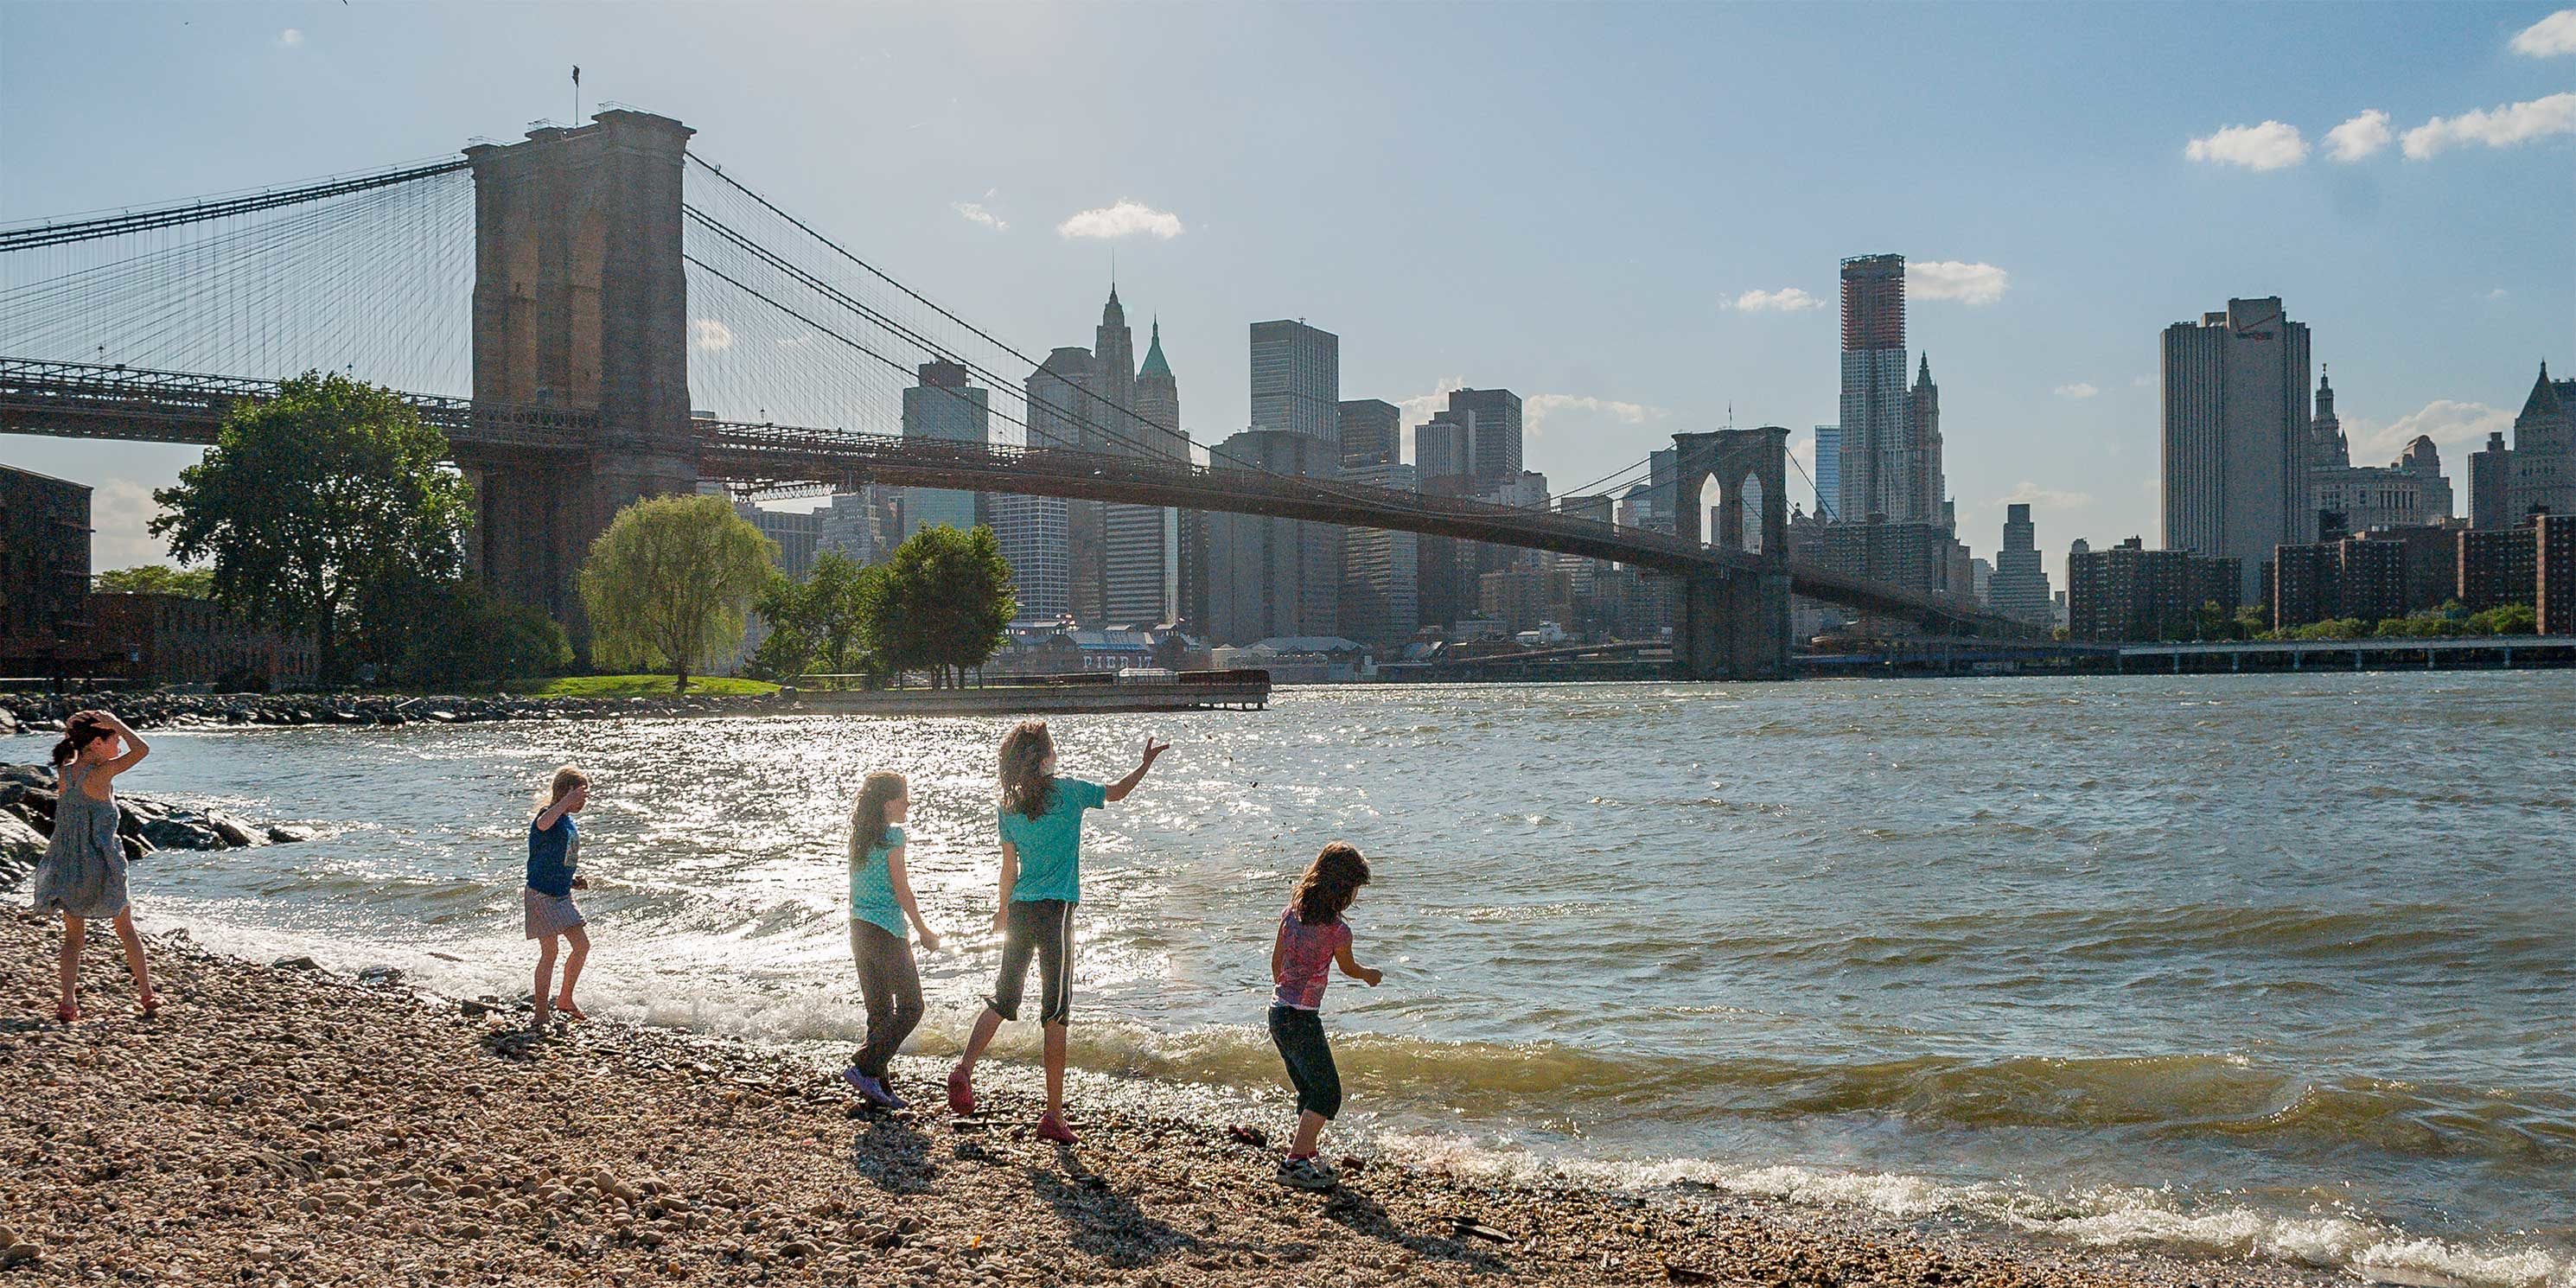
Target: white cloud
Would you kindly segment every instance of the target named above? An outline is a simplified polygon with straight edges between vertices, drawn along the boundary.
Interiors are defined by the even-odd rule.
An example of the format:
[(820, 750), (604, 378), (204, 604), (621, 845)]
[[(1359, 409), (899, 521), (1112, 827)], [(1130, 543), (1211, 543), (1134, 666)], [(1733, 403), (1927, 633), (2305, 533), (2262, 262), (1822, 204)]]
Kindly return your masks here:
[(2576, 54), (2576, 9), (2565, 9), (2549, 15), (2517, 35), (2510, 46), (2514, 52), (2528, 56), (2541, 57)]
[(1397, 404), (1404, 413), (1404, 424), (1409, 428), (1422, 421), (1426, 421), (1435, 413), (1446, 409), (1450, 393), (1467, 387), (1462, 375), (1438, 379), (1432, 392), (1397, 400)]
[(147, 524), (163, 512), (145, 485), (130, 479), (110, 478), (97, 485), (91, 499), (93, 568), (103, 570), (171, 561), (165, 541), (148, 533)]
[(1186, 228), (1177, 215), (1150, 207), (1130, 199), (1122, 199), (1114, 205), (1079, 212), (1059, 224), (1057, 230), (1065, 238), (1117, 238), (1143, 232), (1165, 240), (1180, 235)]
[(1542, 422), (1552, 415), (1568, 412), (1607, 417), (1628, 424), (1638, 424), (1663, 414), (1660, 409), (1637, 403), (1568, 394), (1531, 394), (1522, 399), (1524, 432), (1534, 437), (1539, 433)]
[(2384, 149), (2393, 139), (2388, 112), (2378, 109), (2367, 109), (2328, 131), (2324, 140), (2329, 156), (2337, 162), (2348, 163), (2360, 161)]
[(2009, 275), (2006, 270), (1990, 264), (1953, 261), (1909, 261), (1906, 266), (1906, 288), (1910, 298), (1918, 300), (1953, 300), (1974, 306), (1988, 305), (1997, 302), (2009, 286)]
[(2188, 141), (2185, 154), (2192, 161), (2236, 165), (2258, 171), (2267, 171), (2301, 164), (2308, 154), (2308, 145), (2295, 126), (2268, 119), (2256, 126), (2227, 126), (2210, 135)]
[(2059, 490), (2043, 488), (2031, 481), (2025, 480), (2020, 482), (2006, 495), (1992, 504), (1999, 506), (2016, 503), (2028, 503), (2039, 509), (2076, 510), (2090, 506), (2094, 499), (2091, 494), (2080, 491)]
[(275, 44), (281, 48), (293, 49), (301, 46), (304, 42), (304, 36), (300, 29), (292, 28), (286, 28), (276, 37)]
[(996, 232), (1006, 232), (1009, 228), (1008, 222), (990, 211), (979, 202), (954, 202), (951, 207), (959, 216), (971, 222), (983, 225)]
[(2544, 137), (2576, 133), (2576, 92), (2564, 92), (2527, 102), (2504, 105), (2492, 110), (2474, 110), (2452, 118), (2436, 117), (2404, 134), (2402, 148), (2409, 160), (2422, 160), (2450, 147), (2477, 144), (2493, 148), (2510, 147)]
[(1752, 290), (1741, 293), (1727, 306), (1740, 311), (1752, 312), (1765, 311), (1794, 312), (1821, 308), (1824, 302), (1803, 289), (1792, 286), (1775, 291)]
[[(2438, 399), (2411, 413), (2385, 425), (2365, 418), (2347, 418), (2344, 423), (2355, 463), (2374, 464), (2394, 460), (2415, 437), (2429, 437), (2440, 448), (2474, 450), (2483, 447), (2489, 433), (2510, 429), (2514, 412), (2480, 403)], [(2447, 462), (2447, 468), (2456, 472), (2464, 467)]]
[(2072, 382), (2056, 386), (2053, 392), (2058, 396), (2073, 399), (2090, 399), (2100, 392), (2097, 386), (2087, 382)]
[(721, 351), (730, 348), (734, 342), (734, 336), (730, 329), (721, 322), (711, 318), (701, 318), (691, 321), (691, 346), (703, 352)]

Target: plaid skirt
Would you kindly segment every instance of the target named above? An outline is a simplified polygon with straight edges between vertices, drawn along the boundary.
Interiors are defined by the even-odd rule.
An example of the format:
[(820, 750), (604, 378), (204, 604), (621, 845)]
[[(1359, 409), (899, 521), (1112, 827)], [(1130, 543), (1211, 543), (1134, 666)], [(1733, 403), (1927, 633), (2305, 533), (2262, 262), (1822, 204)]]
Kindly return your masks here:
[(553, 896), (527, 887), (523, 892), (525, 915), (525, 937), (530, 940), (537, 940), (560, 934), (585, 923), (585, 918), (570, 897)]

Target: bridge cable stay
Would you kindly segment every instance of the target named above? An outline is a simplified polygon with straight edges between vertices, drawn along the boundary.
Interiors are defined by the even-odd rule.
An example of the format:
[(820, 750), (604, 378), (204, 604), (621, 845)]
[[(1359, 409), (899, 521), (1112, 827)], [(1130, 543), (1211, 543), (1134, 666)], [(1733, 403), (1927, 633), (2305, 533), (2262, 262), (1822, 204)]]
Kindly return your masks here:
[(470, 384), (470, 307), (473, 267), (472, 183), (460, 161), (254, 194), (252, 199), (160, 208), (121, 224), (114, 218), (47, 225), (56, 233), (79, 227), (90, 235), (12, 242), (0, 256), (0, 354), (29, 359), (274, 379), (310, 369), (342, 370), (370, 382), (422, 392), (464, 393)]
[[(711, 175), (838, 256), (932, 312), (1032, 369), (1033, 375), (1017, 380), (963, 354), (962, 346), (942, 344), (915, 328), (896, 321), (887, 311), (867, 305), (794, 264), (695, 203), (684, 203), (684, 214), (728, 242), (798, 281), (799, 285), (940, 358), (955, 362), (1005, 393), (1019, 392), (1026, 381), (1046, 372), (1042, 363), (889, 275), (693, 152), (690, 158)], [(1093, 431), (1105, 442), (1149, 458), (1164, 456), (1153, 444), (1091, 413), (1098, 411), (1157, 437), (1168, 432), (1139, 413), (1069, 384), (1064, 405), (1049, 399), (1047, 411), (1079, 428)], [(1193, 447), (1208, 454), (1210, 461), (1297, 481), (1318, 491), (1371, 499), (1333, 480), (1284, 474), (1181, 431), (1183, 450)], [(1027, 432), (1039, 413), (1032, 407), (1024, 418), (1004, 417)], [(900, 372), (908, 370), (889, 360), (887, 364)], [(738, 279), (726, 277), (735, 287), (744, 289)]]
[(128, 209), (79, 219), (37, 221), (0, 229), (0, 253), (136, 233), (315, 201), (456, 173), (467, 169), (471, 162), (459, 158), (354, 176), (334, 177), (284, 189), (255, 190), (236, 195), (196, 198), (188, 202), (137, 211)]

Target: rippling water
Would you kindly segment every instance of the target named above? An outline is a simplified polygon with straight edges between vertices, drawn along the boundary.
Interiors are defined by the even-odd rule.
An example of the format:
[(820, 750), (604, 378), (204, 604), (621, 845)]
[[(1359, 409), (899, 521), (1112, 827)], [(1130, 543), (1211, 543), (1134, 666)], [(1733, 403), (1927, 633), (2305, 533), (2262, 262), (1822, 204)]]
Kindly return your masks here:
[[(1901, 1214), (1957, 1209), (2064, 1237), (2300, 1258), (2479, 1283), (2567, 1282), (2576, 1236), (2576, 935), (2567, 906), (2576, 814), (2576, 673), (1287, 690), (1271, 712), (1057, 721), (1067, 772), (1115, 778), (1149, 728), (1178, 744), (1143, 790), (1089, 825), (1075, 1057), (1091, 1067), (1262, 1089), (1282, 1080), (1260, 1025), (1271, 924), (1297, 871), (1330, 838), (1360, 844), (1379, 873), (1352, 913), (1361, 958), (1387, 970), (1380, 990), (1337, 981), (1326, 1006), (1357, 1116), (1387, 1146), (1474, 1166), (1856, 1200)], [(324, 826), (317, 843), (214, 855), (156, 854), (134, 873), (143, 919), (244, 951), (303, 950), (341, 967), (388, 961), (451, 993), (526, 989), (517, 893), (530, 791), (567, 759), (597, 776), (583, 853), (596, 940), (585, 1004), (653, 1022), (796, 1040), (853, 1038), (863, 1027), (841, 933), (845, 810), (863, 771), (894, 768), (912, 777), (914, 880), (934, 924), (966, 933), (924, 966), (934, 1011), (915, 1049), (949, 1050), (993, 968), (991, 754), (1005, 721), (810, 718), (173, 734), (131, 787)]]

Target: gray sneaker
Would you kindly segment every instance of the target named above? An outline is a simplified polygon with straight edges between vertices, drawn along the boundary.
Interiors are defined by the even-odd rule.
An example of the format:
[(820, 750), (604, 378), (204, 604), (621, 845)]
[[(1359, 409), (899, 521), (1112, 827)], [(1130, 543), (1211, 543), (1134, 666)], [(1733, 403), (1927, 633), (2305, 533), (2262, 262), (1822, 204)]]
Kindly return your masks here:
[(1281, 1182), (1292, 1187), (1312, 1191), (1329, 1190), (1337, 1184), (1338, 1177), (1332, 1168), (1313, 1157), (1284, 1158), (1278, 1169), (1278, 1177)]

